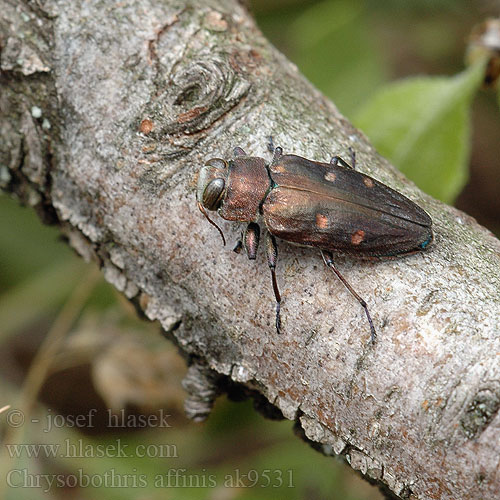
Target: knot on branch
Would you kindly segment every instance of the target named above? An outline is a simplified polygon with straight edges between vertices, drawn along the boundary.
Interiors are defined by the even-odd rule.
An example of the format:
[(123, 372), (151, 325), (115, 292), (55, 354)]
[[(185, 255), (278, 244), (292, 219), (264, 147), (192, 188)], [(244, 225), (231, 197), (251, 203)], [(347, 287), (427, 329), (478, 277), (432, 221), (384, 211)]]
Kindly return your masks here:
[(172, 77), (172, 82), (178, 89), (177, 96), (174, 102), (174, 111), (178, 111), (175, 122), (186, 132), (198, 131), (211, 125), (224, 114), (233, 108), (247, 93), (250, 86), (249, 82), (242, 78), (229, 63), (228, 57), (224, 54), (217, 54), (213, 56), (202, 56), (177, 72)]
[(437, 421), (436, 437), (440, 440), (449, 440), (452, 435), (454, 440), (477, 439), (485, 430), (500, 410), (500, 380), (493, 379), (484, 381), (473, 390), (470, 386), (470, 381), (466, 381), (455, 389), (446, 402), (440, 398), (432, 405), (426, 405), (426, 412), (433, 406), (443, 406)]
[(248, 92), (250, 84), (230, 63), (230, 57), (224, 53), (202, 53), (197, 58), (186, 63), (182, 62), (175, 66), (170, 77), (169, 85), (165, 92), (161, 93), (153, 104), (151, 116), (160, 116), (163, 123), (159, 123), (156, 131), (159, 136), (182, 133), (187, 134), (192, 134), (208, 128), (240, 102)]
[(498, 412), (500, 408), (500, 387), (498, 381), (492, 381), (489, 388), (488, 386), (477, 391), (467, 406), (460, 420), (461, 426), (466, 436), (471, 439), (476, 437), (481, 434)]

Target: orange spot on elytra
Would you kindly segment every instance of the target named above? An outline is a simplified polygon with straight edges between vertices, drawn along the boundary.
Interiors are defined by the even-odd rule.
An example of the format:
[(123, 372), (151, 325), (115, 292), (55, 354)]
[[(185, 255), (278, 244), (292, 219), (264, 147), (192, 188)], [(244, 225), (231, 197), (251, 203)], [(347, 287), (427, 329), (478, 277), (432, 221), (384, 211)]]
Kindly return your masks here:
[(273, 165), (272, 170), (273, 172), (284, 173), (285, 171), (285, 167), (283, 165), (279, 164), (274, 166)]
[(364, 177), (363, 180), (364, 184), (369, 188), (370, 188), (374, 187), (374, 183), (372, 179), (368, 177)]
[(358, 230), (354, 232), (351, 237), (351, 241), (353, 245), (358, 245), (364, 240), (365, 232), (362, 230)]
[(326, 181), (334, 182), (336, 180), (336, 176), (335, 173), (331, 172), (327, 172), (324, 177)]
[(324, 229), (328, 227), (328, 219), (325, 215), (318, 213), (316, 215), (316, 226), (321, 229)]

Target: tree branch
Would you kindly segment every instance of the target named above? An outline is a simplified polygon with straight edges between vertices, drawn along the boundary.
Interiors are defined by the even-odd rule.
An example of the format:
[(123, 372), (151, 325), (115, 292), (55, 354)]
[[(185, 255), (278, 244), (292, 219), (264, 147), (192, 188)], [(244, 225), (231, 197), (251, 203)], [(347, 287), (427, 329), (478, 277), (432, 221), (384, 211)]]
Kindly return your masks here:
[[(107, 280), (114, 284), (152, 320), (158, 320), (185, 352), (217, 373), (263, 395), (303, 429), (304, 434), (327, 454), (342, 454), (351, 465), (401, 498), (479, 499), (496, 497), (499, 490), (500, 322), (500, 243), (469, 217), (421, 193), (381, 157), (360, 133), (263, 38), (244, 8), (234, 0), (178, 2), (174, 0), (119, 2), (103, 10), (102, 2), (76, 2), (0, 0), (0, 114), (0, 184), (22, 201), (34, 207), (45, 221), (55, 223), (82, 257), (98, 261)], [(196, 173), (208, 157), (230, 157), (233, 146), (240, 146), (253, 155), (269, 158), (265, 143), (270, 134), (285, 151), (325, 162), (333, 154), (347, 156), (350, 145), (356, 150), (359, 169), (397, 189), (421, 205), (434, 218), (435, 242), (426, 253), (388, 262), (373, 263), (338, 257), (337, 264), (369, 306), (378, 332), (378, 342), (371, 347), (366, 319), (358, 303), (322, 264), (319, 252), (279, 243), (278, 279), (282, 293), (283, 336), (275, 334), (273, 292), (265, 258), (260, 254), (254, 263), (222, 247), (217, 233), (200, 215), (195, 204)], [(237, 240), (242, 227), (223, 221), (219, 222), (230, 242)]]

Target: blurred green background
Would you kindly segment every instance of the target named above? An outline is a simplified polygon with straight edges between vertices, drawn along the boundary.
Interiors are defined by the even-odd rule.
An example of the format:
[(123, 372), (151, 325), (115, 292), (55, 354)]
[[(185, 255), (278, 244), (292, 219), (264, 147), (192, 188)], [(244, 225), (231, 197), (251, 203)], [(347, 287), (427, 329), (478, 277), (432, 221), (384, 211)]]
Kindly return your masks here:
[[(362, 500), (382, 498), (378, 492), (340, 462), (319, 454), (293, 436), (291, 422), (266, 420), (254, 411), (249, 401), (236, 403), (220, 397), (208, 422), (199, 426), (186, 420), (182, 408), (184, 393), (180, 385), (186, 365), (172, 346), (161, 337), (158, 325), (138, 320), (131, 306), (104, 282), (93, 266), (84, 264), (60, 239), (56, 229), (42, 225), (34, 213), (0, 193), (0, 384), (1, 394), (0, 407), (7, 403), (23, 412), (2, 414), (4, 442), (60, 445), (59, 453), (52, 448), (29, 451), (4, 447), (1, 451), (0, 462), (5, 482), (0, 487), (0, 498), (41, 498), (54, 497), (124, 499), (329, 499)], [(479, 90), (479, 69), (464, 70), (465, 43), (473, 26), (498, 11), (498, 2), (470, 0), (346, 1), (254, 0), (251, 6), (264, 33), (355, 123), (362, 127), (378, 147), (424, 189), (468, 212), (499, 235), (500, 231), (500, 120), (495, 92)], [(152, 425), (147, 428), (109, 428), (108, 408), (132, 418), (168, 413), (168, 427)], [(111, 449), (96, 458), (99, 446), (117, 447), (119, 443), (134, 451), (152, 445), (144, 456), (115, 457)], [(40, 487), (15, 488), (31, 474), (59, 475), (60, 484), (41, 480)], [(392, 85), (388, 82), (418, 75), (434, 75), (442, 78), (410, 80)], [(65, 448), (78, 445), (80, 457), (68, 458)], [(69, 426), (71, 416), (84, 415), (82, 426)], [(43, 356), (35, 356), (41, 345)], [(15, 424), (23, 417), (26, 425)]]

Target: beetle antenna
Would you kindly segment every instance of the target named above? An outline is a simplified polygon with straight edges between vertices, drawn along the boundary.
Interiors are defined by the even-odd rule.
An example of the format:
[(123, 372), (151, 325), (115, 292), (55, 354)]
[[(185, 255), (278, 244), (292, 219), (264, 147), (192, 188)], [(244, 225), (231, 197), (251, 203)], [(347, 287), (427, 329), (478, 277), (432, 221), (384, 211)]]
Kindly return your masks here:
[(221, 229), (215, 222), (211, 220), (202, 204), (198, 201), (198, 208), (209, 222), (211, 224), (215, 227), (216, 227), (219, 232), (221, 236), (223, 241), (223, 245), (226, 246), (226, 241), (223, 233)]

